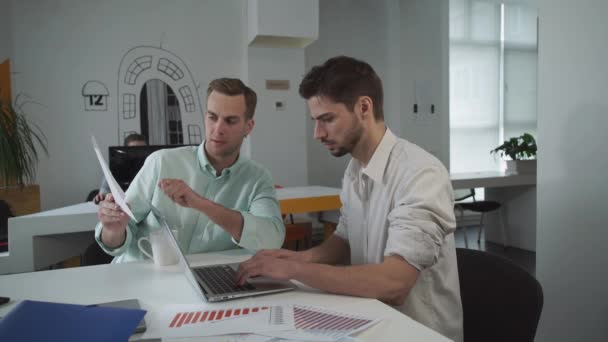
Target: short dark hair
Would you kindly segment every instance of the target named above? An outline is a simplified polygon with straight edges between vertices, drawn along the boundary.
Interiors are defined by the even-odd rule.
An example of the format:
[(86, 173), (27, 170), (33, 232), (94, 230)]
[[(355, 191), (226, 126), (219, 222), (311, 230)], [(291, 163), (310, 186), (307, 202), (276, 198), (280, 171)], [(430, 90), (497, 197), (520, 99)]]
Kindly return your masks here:
[(349, 110), (353, 111), (355, 103), (360, 96), (369, 96), (372, 100), (373, 104), (374, 116), (376, 120), (384, 121), (383, 108), (383, 93), (382, 82), (374, 70), (368, 63), (346, 56), (338, 56), (330, 59), (321, 65), (315, 66), (306, 74), (299, 87), (299, 93), (303, 98), (307, 100), (314, 96), (326, 97), (334, 102), (344, 104)]
[(252, 119), (254, 115), (257, 102), (257, 94), (250, 88), (245, 85), (240, 79), (232, 78), (219, 78), (211, 81), (209, 84), (207, 91), (207, 98), (214, 91), (229, 96), (244, 95), (246, 108), (246, 114), (245, 112), (246, 119)]
[(142, 141), (148, 143), (146, 142), (146, 138), (144, 135), (136, 133), (132, 133), (130, 134), (124, 138), (124, 142), (123, 145), (126, 146), (130, 143), (136, 141)]

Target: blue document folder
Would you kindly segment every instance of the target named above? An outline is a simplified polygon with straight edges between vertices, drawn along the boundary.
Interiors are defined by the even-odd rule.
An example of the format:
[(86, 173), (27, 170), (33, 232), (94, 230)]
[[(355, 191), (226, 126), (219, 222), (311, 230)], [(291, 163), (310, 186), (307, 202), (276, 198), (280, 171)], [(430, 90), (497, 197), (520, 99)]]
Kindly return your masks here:
[(145, 310), (67, 304), (33, 301), (25, 300), (13, 308), (0, 322), (0, 341), (62, 341), (66, 342), (77, 341), (127, 341), (145, 315)]

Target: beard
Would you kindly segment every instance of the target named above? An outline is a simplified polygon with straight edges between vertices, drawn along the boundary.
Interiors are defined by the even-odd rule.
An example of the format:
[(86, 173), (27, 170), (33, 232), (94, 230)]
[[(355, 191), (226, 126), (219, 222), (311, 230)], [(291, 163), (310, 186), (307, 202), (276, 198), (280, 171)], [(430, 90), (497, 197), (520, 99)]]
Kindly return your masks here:
[[(331, 149), (330, 152), (334, 157), (341, 157), (352, 152), (355, 147), (359, 142), (363, 133), (363, 127), (358, 121), (354, 120), (352, 127), (347, 130), (345, 134), (345, 142), (341, 145), (336, 147), (333, 151)], [(332, 142), (327, 140), (322, 140), (323, 143)]]

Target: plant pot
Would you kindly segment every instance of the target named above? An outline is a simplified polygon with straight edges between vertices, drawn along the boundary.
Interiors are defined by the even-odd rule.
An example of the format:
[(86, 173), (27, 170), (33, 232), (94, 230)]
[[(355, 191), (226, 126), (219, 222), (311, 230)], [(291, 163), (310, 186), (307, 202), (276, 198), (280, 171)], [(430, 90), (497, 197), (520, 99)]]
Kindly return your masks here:
[(12, 209), (13, 213), (17, 216), (25, 215), (40, 212), (41, 207), (40, 202), (40, 190), (39, 185), (35, 184), (30, 185), (25, 185), (23, 188), (19, 186), (10, 186), (8, 187), (0, 186), (0, 199), (6, 201)]
[(536, 174), (537, 166), (537, 159), (531, 160), (510, 160), (506, 161), (507, 165), (506, 174)]

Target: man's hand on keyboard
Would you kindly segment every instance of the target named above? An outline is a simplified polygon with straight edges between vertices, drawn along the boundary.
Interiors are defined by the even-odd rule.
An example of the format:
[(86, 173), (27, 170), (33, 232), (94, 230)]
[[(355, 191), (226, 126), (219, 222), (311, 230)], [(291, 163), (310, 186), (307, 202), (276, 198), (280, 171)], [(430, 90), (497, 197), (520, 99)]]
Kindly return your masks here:
[(250, 278), (261, 276), (279, 280), (288, 280), (292, 278), (292, 275), (299, 262), (285, 258), (280, 257), (276, 257), (268, 253), (259, 252), (252, 258), (240, 264), (237, 274), (237, 284), (242, 285)]

